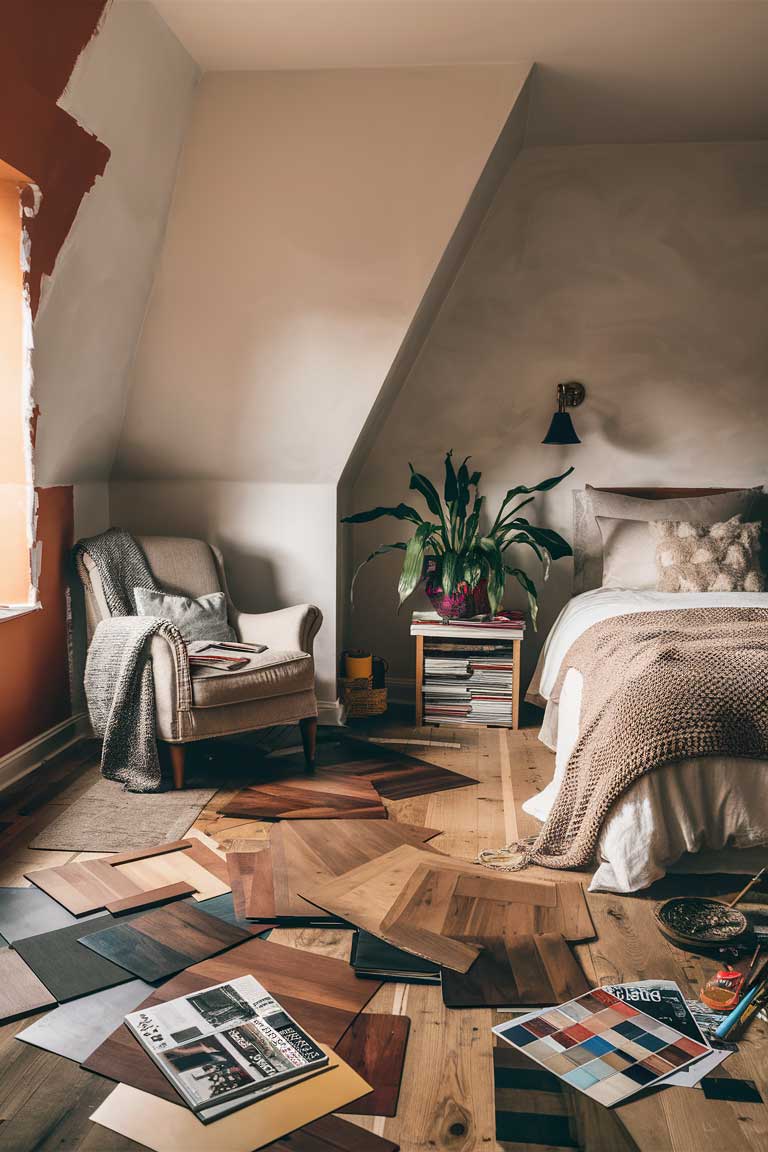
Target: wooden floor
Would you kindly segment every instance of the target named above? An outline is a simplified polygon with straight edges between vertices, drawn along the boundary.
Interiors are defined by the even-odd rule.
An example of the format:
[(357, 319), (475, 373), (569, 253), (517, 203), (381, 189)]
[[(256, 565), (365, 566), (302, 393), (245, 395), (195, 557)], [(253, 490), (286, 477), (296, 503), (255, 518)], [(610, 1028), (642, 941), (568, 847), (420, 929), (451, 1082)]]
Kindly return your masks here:
[[(491, 1027), (505, 1016), (490, 1010), (455, 1011), (444, 1008), (439, 988), (388, 984), (374, 997), (367, 1010), (409, 1015), (412, 1025), (398, 1115), (392, 1119), (354, 1119), (399, 1143), (403, 1152), (472, 1152), (497, 1149), (538, 1152), (573, 1146), (592, 1152), (761, 1152), (768, 1148), (768, 1106), (707, 1101), (699, 1089), (666, 1089), (610, 1112), (575, 1092), (562, 1097), (544, 1092), (513, 1093), (504, 1108), (526, 1114), (527, 1139), (536, 1134), (535, 1115), (558, 1113), (571, 1118), (568, 1144), (496, 1142)], [(433, 845), (459, 857), (473, 859), (480, 848), (499, 846), (536, 831), (535, 822), (521, 811), (521, 802), (549, 780), (553, 756), (537, 741), (535, 727), (515, 732), (487, 729), (414, 728), (389, 722), (376, 726), (375, 735), (433, 741), (427, 746), (408, 746), (407, 751), (480, 779), (477, 786), (387, 804), (392, 817), (444, 830)], [(90, 1114), (114, 1085), (66, 1060), (13, 1040), (32, 1018), (0, 1028), (0, 1152), (67, 1152), (71, 1149), (116, 1152), (139, 1147), (88, 1122)], [(653, 977), (675, 979), (693, 997), (716, 964), (676, 950), (659, 936), (652, 919), (654, 898), (690, 890), (690, 882), (668, 880), (645, 897), (588, 896), (598, 938), (577, 948), (587, 977), (596, 984)], [(19, 789), (0, 803), (0, 885), (24, 885), (23, 871), (76, 858), (68, 853), (32, 852), (25, 845), (62, 810), (61, 795), (93, 757), (71, 758), (42, 772), (30, 789)], [(754, 1019), (738, 1053), (725, 1064), (730, 1075), (753, 1078), (768, 1101), (768, 1027)], [(273, 940), (346, 959), (351, 938), (348, 932), (299, 929), (274, 932)], [(267, 825), (218, 816), (212, 802), (195, 824), (226, 847), (236, 838), (264, 839)], [(719, 891), (736, 890), (733, 880), (720, 883)]]

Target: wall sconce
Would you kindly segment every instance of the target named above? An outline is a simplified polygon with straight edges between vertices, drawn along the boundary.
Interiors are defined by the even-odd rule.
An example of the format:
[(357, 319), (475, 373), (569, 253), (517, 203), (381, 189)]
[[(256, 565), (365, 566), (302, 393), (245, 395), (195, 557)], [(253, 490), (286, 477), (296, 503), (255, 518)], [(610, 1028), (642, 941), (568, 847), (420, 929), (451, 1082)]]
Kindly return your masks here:
[(585, 387), (579, 382), (571, 381), (557, 385), (558, 410), (553, 416), (549, 429), (542, 443), (556, 445), (577, 444), (581, 442), (575, 431), (571, 417), (566, 408), (579, 406), (585, 398)]

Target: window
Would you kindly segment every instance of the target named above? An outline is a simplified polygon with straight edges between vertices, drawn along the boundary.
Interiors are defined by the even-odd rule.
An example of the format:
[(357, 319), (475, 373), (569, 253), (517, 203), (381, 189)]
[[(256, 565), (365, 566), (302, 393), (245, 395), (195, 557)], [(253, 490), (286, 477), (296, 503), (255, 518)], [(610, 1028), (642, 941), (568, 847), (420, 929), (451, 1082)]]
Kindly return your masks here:
[(34, 505), (32, 475), (30, 413), (30, 383), (27, 367), (27, 310), (23, 287), (22, 254), (22, 221), (20, 199), (21, 174), (0, 163), (0, 611), (9, 607), (33, 606), (35, 598), (31, 568), (31, 551)]

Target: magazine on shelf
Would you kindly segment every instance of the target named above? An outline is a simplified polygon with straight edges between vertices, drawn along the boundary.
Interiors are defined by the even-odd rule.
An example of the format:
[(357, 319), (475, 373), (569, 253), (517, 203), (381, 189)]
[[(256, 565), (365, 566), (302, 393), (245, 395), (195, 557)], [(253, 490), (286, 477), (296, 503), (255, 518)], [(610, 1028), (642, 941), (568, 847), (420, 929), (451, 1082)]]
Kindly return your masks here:
[(325, 1071), (330, 1061), (326, 1052), (292, 1018), (253, 976), (248, 975), (127, 1015), (126, 1024), (192, 1110), (205, 1122), (289, 1085), (309, 1073)]

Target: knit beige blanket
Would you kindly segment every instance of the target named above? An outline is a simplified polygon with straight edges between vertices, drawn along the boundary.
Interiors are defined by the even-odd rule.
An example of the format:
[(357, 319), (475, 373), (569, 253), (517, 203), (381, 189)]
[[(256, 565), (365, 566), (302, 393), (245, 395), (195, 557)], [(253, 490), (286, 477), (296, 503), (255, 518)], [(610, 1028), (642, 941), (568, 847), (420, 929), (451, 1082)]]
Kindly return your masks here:
[(709, 756), (768, 758), (768, 610), (756, 608), (700, 608), (630, 614), (602, 621), (589, 628), (571, 647), (563, 663), (551, 699), (558, 700), (565, 674), (573, 667), (583, 675), (580, 734), (569, 760), (557, 800), (524, 861), (561, 869), (584, 867), (591, 861), (604, 820), (611, 807), (638, 777), (669, 762)]

